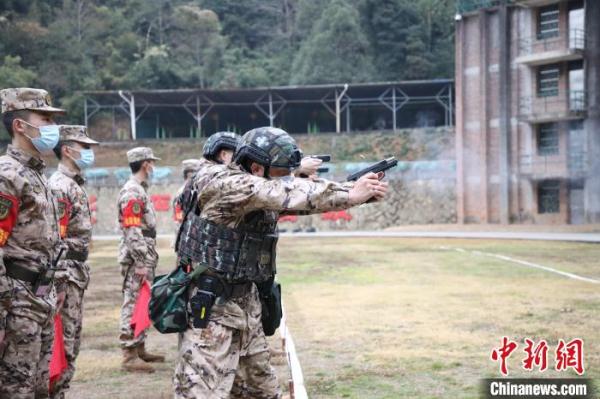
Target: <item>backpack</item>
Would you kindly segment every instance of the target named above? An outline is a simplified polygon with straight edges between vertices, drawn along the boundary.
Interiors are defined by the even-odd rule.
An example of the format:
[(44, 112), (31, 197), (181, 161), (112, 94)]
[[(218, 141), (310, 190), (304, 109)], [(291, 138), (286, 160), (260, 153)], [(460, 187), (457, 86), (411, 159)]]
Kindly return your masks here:
[(154, 326), (162, 334), (182, 332), (188, 328), (189, 317), (187, 309), (188, 295), (188, 288), (193, 277), (184, 271), (181, 267), (177, 267), (175, 270), (168, 274), (161, 275), (156, 277), (151, 288), (151, 297), (149, 305), (149, 314)]

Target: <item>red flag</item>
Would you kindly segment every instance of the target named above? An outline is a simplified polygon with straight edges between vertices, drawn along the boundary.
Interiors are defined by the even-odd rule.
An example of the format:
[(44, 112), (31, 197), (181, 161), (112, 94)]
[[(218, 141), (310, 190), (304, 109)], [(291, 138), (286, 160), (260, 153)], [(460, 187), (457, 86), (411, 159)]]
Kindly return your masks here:
[(52, 390), (53, 386), (59, 379), (68, 366), (64, 345), (63, 330), (63, 325), (61, 315), (57, 314), (54, 319), (54, 336), (52, 357), (49, 364), (50, 384), (50, 390)]
[(151, 290), (148, 281), (144, 281), (140, 289), (131, 320), (130, 325), (134, 330), (134, 337), (138, 337), (142, 332), (151, 326), (151, 321), (149, 315), (149, 305), (151, 294)]

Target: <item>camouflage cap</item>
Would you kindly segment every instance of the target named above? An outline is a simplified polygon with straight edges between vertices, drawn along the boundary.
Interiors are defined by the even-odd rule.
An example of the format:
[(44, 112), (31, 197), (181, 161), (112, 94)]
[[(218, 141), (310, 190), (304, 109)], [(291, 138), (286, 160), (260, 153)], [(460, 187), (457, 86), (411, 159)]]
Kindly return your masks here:
[(182, 165), (183, 171), (196, 171), (200, 169), (201, 165), (201, 161), (197, 159), (187, 159), (183, 161), (182, 160)]
[(26, 110), (53, 113), (65, 113), (66, 111), (62, 109), (53, 107), (51, 98), (47, 91), (39, 89), (27, 88), (9, 88), (1, 90), (0, 91), (1, 113), (13, 111)]
[(99, 144), (98, 142), (90, 138), (87, 132), (86, 126), (78, 125), (59, 125), (60, 141), (73, 141), (86, 144), (95, 145)]
[(127, 157), (129, 164), (137, 161), (152, 160), (160, 160), (160, 158), (155, 157), (151, 148), (147, 147), (137, 147), (132, 149), (127, 152)]

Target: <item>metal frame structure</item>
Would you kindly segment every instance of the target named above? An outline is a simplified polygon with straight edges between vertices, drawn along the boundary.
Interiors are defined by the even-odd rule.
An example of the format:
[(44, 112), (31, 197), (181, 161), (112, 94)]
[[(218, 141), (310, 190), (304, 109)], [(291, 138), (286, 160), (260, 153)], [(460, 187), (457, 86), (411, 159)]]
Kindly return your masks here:
[[(177, 108), (185, 110), (195, 121), (196, 134), (189, 137), (202, 136), (202, 124), (207, 115), (217, 107), (253, 107), (268, 119), (270, 126), (275, 126), (275, 121), (284, 109), (307, 104), (321, 105), (335, 118), (335, 132), (342, 133), (342, 114), (345, 113), (345, 126), (348, 133), (351, 129), (352, 109), (383, 106), (391, 112), (392, 130), (397, 131), (397, 113), (407, 105), (428, 105), (435, 104), (443, 109), (445, 126), (452, 126), (454, 122), (454, 109), (453, 98), (454, 84), (453, 80), (443, 80), (329, 85), (276, 87), (249, 89), (215, 90), (190, 89), (174, 90), (120, 91), (98, 91), (84, 92), (84, 103), (85, 123), (88, 127), (92, 117), (102, 110), (123, 111), (129, 118), (131, 139), (136, 140), (138, 135), (136, 125), (142, 115), (153, 108)], [(113, 133), (115, 129), (113, 116)]]

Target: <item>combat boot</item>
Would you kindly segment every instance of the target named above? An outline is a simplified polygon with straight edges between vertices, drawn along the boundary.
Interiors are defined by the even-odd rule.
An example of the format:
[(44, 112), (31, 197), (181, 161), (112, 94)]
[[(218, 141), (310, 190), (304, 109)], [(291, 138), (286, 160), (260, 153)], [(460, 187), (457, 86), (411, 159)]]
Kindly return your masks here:
[(155, 371), (153, 367), (145, 363), (138, 355), (137, 348), (123, 348), (123, 359), (121, 368), (125, 371), (132, 372), (152, 373)]
[(145, 348), (145, 343), (142, 343), (137, 346), (137, 353), (140, 359), (141, 359), (146, 362), (156, 362), (160, 363), (165, 362), (165, 357), (161, 355), (155, 355), (147, 352)]

